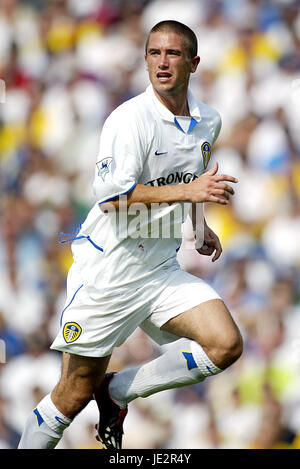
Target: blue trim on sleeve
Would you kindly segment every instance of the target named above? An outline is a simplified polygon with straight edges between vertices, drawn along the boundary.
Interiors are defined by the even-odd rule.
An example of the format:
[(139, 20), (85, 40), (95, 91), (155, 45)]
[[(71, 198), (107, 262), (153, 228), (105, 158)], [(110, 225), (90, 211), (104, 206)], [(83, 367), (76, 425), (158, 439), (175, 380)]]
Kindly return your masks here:
[(84, 284), (80, 285), (78, 289), (75, 292), (71, 300), (68, 305), (64, 308), (61, 314), (60, 323), (60, 327), (62, 324), (63, 315), (65, 311), (71, 304), (74, 300), (75, 297), (78, 292), (83, 286), (83, 285)]
[(101, 205), (111, 200), (113, 200), (117, 198), (127, 194), (132, 191), (137, 184), (136, 181), (131, 188), (127, 191), (123, 193), (112, 197), (103, 201), (98, 203), (98, 205)]

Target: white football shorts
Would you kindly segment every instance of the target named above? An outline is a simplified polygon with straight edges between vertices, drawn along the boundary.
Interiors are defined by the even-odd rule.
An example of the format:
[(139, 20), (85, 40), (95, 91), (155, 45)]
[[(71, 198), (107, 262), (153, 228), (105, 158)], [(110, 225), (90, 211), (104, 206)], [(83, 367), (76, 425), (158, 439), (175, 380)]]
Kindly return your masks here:
[(138, 326), (158, 344), (162, 345), (178, 339), (178, 337), (160, 329), (168, 320), (189, 309), (209, 300), (221, 298), (216, 291), (203, 280), (184, 271), (178, 266), (164, 270), (150, 282), (145, 282), (130, 290), (114, 292), (104, 295), (101, 299), (96, 301), (89, 296), (85, 290), (84, 283), (74, 263), (71, 267), (67, 280), (67, 298), (60, 320), (60, 330), (51, 347), (56, 350), (84, 356), (99, 357), (110, 355), (116, 347), (120, 347)]

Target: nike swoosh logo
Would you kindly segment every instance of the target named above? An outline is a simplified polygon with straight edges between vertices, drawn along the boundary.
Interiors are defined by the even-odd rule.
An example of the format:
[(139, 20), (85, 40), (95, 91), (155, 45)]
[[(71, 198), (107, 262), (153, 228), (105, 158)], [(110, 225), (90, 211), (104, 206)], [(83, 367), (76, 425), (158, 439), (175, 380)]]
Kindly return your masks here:
[(206, 365), (207, 370), (213, 375), (215, 374), (211, 369), (210, 367)]
[(161, 152), (155, 151), (155, 155), (157, 156), (166, 154), (169, 152)]
[(57, 421), (65, 426), (66, 426), (68, 425), (59, 418), (61, 417), (55, 416), (55, 418)]

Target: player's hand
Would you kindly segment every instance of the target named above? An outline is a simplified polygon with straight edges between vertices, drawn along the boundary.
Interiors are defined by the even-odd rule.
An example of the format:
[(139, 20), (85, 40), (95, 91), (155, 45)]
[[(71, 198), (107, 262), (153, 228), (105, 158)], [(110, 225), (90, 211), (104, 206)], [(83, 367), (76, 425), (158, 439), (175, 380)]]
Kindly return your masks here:
[(214, 253), (214, 255), (212, 259), (212, 262), (214, 262), (221, 256), (222, 252), (222, 247), (219, 239), (217, 235), (206, 225), (204, 233), (204, 241), (203, 246), (199, 249), (197, 249), (198, 252), (203, 255), (210, 256)]
[(213, 168), (206, 172), (186, 186), (187, 191), (189, 191), (189, 200), (192, 202), (212, 202), (223, 205), (228, 205), (231, 196), (234, 195), (234, 191), (232, 187), (225, 182), (237, 183), (238, 181), (235, 177), (223, 174), (217, 174), (218, 168), (218, 163), (215, 161)]

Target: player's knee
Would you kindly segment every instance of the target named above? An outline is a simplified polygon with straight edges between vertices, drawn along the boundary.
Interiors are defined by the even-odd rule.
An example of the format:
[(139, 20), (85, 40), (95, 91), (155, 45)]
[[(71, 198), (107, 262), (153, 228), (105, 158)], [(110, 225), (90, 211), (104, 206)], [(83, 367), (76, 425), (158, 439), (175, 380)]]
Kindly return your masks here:
[(238, 329), (226, 334), (227, 335), (218, 339), (220, 340), (216, 340), (216, 345), (207, 349), (207, 353), (214, 364), (219, 368), (223, 370), (233, 364), (241, 355), (243, 351), (243, 340), (241, 335)]
[(219, 365), (218, 365), (222, 370), (233, 364), (242, 355), (243, 349), (243, 340), (241, 335), (238, 329), (236, 329), (223, 340), (220, 345), (218, 353), (218, 359)]

